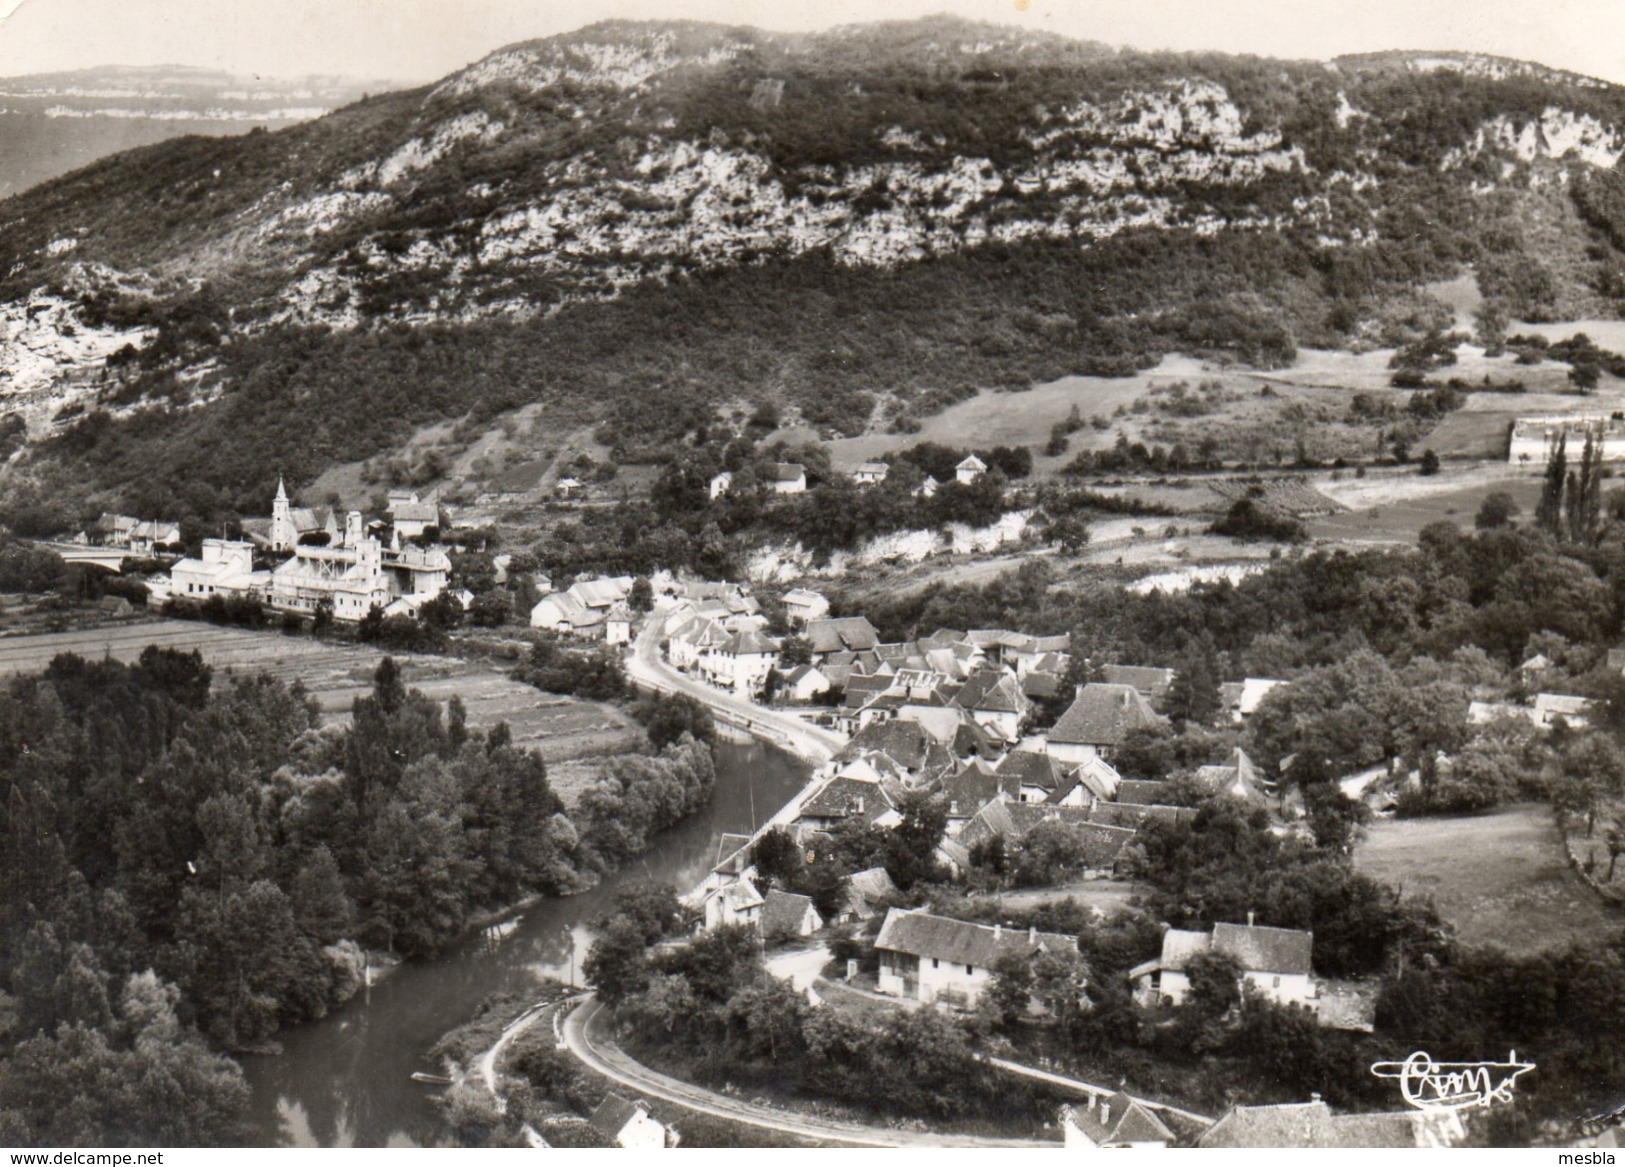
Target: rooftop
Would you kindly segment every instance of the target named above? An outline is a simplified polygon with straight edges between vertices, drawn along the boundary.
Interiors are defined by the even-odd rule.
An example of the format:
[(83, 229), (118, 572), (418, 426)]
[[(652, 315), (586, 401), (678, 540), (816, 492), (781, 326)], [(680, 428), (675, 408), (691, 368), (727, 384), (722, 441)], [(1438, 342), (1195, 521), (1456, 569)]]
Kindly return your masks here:
[(1134, 687), (1122, 684), (1092, 683), (1084, 686), (1050, 732), (1048, 740), (1065, 744), (1118, 745), (1134, 730), (1158, 726), (1165, 723)]
[(926, 913), (918, 909), (908, 911), (895, 908), (889, 910), (875, 942), (876, 949), (947, 960), (951, 963), (991, 968), (1004, 956), (1025, 956), (1037, 951), (1077, 951), (1077, 938), (1069, 935), (972, 923)]

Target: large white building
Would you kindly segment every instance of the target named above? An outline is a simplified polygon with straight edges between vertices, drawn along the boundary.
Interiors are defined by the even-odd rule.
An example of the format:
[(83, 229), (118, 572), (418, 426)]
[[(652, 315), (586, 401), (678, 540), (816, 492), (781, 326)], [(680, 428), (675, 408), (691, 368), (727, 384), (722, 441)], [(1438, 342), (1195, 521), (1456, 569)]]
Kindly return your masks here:
[(288, 554), (286, 560), (270, 570), (253, 569), (254, 542), (205, 539), (199, 557), (182, 559), (173, 566), (167, 580), (160, 576), (150, 582), (153, 598), (200, 601), (216, 595), (250, 597), (282, 611), (312, 614), (327, 605), (335, 619), (358, 622), (375, 606), (381, 609), (402, 598), (417, 604), (438, 596), (448, 586), (452, 564), (443, 549), (413, 546), (385, 548), (377, 538), (367, 532), (360, 512), (351, 511), (341, 532), (331, 521), (316, 528), (327, 536), (323, 541), (301, 542), (310, 533), (280, 484), (266, 541), (270, 549)]
[(204, 539), (199, 558), (182, 558), (173, 565), (168, 577), (154, 577), (149, 583), (152, 598), (157, 600), (174, 599), (201, 601), (213, 596), (259, 596), (268, 582), (269, 572), (253, 570), (253, 545), (247, 542), (218, 539)]
[(1625, 461), (1625, 418), (1618, 413), (1611, 415), (1560, 415), (1519, 418), (1514, 422), (1509, 445), (1509, 464), (1545, 468), (1554, 441), (1561, 437), (1566, 438), (1565, 455), (1572, 462), (1579, 461), (1587, 436), (1598, 439), (1602, 461)]

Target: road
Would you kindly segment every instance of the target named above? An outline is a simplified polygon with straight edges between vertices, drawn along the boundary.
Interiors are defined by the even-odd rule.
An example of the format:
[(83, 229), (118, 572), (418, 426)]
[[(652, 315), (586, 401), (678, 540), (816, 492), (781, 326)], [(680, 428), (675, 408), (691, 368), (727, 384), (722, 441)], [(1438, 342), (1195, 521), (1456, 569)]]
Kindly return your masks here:
[(693, 1085), (649, 1069), (626, 1054), (607, 1033), (599, 1002), (589, 998), (569, 1013), (562, 1025), (562, 1037), (571, 1053), (593, 1071), (636, 1092), (717, 1117), (811, 1139), (857, 1146), (889, 1147), (1059, 1148), (1059, 1143), (1038, 1140), (1002, 1139), (940, 1133), (920, 1133), (818, 1119), (751, 1103)]
[(661, 659), (660, 646), (663, 618), (659, 609), (645, 617), (645, 625), (634, 642), (626, 662), (627, 674), (634, 684), (662, 692), (680, 692), (705, 704), (719, 720), (792, 752), (817, 765), (826, 762), (845, 745), (845, 739), (839, 734), (807, 723), (794, 715), (764, 707), (683, 675)]

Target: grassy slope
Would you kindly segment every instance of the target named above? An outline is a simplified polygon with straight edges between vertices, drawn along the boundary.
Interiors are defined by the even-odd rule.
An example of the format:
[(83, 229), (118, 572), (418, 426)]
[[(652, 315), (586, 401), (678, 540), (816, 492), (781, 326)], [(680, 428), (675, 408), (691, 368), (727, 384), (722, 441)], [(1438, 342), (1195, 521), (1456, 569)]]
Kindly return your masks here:
[(1430, 897), (1465, 943), (1493, 945), (1519, 955), (1528, 955), (1578, 939), (1594, 938), (1620, 924), (1619, 914), (1604, 906), (1567, 866), (1549, 808), (1542, 806), (1516, 806), (1477, 816), (1390, 820), (1375, 824), (1355, 855), (1358, 869), (1410, 896)]

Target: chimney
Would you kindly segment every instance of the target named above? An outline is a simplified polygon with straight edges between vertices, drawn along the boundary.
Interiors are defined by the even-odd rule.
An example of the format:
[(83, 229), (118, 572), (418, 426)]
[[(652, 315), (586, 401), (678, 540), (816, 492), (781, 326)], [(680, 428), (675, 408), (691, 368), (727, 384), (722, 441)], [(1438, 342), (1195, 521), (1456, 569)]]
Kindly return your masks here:
[(1036, 926), (1029, 926), (1029, 945), (1036, 945), (1037, 941), (1037, 937)]
[(353, 548), (358, 547), (363, 533), (363, 517), (359, 511), (350, 511), (347, 515), (345, 541), (346, 546)]
[(1002, 939), (1002, 925), (998, 924), (994, 924), (994, 938), (996, 944)]
[(1253, 910), (1249, 910), (1247, 914), (1247, 923), (1249, 927), (1254, 927), (1255, 913)]

